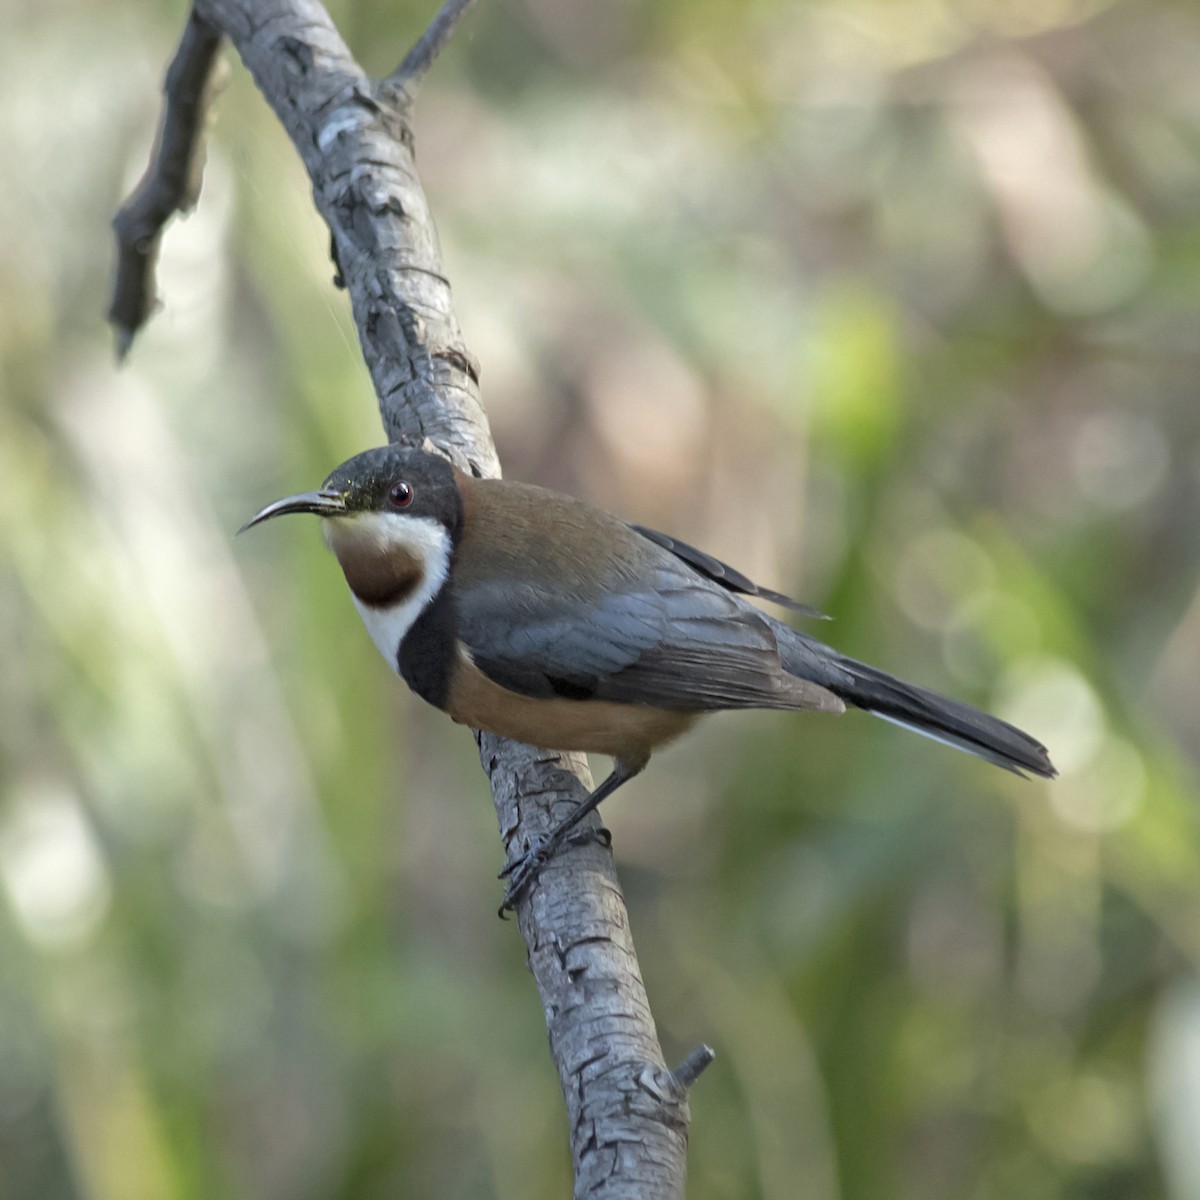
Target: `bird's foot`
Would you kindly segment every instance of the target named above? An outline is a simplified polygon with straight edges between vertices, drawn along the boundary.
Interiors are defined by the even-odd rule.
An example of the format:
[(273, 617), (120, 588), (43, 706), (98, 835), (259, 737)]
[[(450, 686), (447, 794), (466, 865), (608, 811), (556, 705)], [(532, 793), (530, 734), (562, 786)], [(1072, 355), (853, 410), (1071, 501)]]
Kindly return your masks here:
[(547, 842), (533, 848), (522, 857), (507, 864), (498, 877), (509, 881), (497, 915), (504, 920), (508, 911), (515, 911), (516, 905), (522, 895), (534, 882), (553, 852), (553, 848)]
[(497, 878), (508, 880), (508, 885), (497, 915), (504, 920), (508, 911), (515, 911), (516, 904), (524, 893), (536, 880), (545, 865), (561, 846), (585, 844), (590, 841), (596, 841), (606, 849), (612, 846), (611, 832), (602, 826), (574, 831), (559, 839), (551, 837), (533, 847), (524, 855), (507, 863)]

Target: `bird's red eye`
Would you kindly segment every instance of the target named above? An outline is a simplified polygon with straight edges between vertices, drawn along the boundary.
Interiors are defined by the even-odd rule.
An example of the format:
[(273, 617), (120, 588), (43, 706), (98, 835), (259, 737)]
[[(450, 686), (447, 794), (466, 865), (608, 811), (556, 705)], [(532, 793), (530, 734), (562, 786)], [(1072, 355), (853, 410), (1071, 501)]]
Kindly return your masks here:
[(399, 481), (390, 486), (389, 493), (390, 502), (397, 508), (407, 508), (413, 501), (414, 495), (412, 486), (407, 481)]

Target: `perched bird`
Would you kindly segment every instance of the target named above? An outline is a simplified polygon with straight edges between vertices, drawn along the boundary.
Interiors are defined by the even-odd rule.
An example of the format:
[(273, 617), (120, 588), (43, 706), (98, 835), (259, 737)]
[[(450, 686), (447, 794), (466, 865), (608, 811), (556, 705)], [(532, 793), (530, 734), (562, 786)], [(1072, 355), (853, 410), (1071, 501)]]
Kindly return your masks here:
[(1017, 773), (1056, 775), (1044, 746), (1011, 724), (860, 663), (755, 608), (745, 597), (763, 598), (819, 617), (813, 610), (759, 586), (726, 564), (664, 534), (633, 525), (569, 496), (515, 482), (472, 478), (435, 453), (396, 443), (359, 454), (334, 470), (318, 491), (288, 497), (261, 510), (242, 530), (287, 513), (317, 513), (368, 631), (384, 657), (418, 695), (460, 723), (548, 749), (594, 751), (613, 757), (614, 770), (545, 842), (508, 866), (508, 908), (584, 815), (645, 767), (653, 751), (714, 710), (757, 708), (841, 713), (849, 704)]

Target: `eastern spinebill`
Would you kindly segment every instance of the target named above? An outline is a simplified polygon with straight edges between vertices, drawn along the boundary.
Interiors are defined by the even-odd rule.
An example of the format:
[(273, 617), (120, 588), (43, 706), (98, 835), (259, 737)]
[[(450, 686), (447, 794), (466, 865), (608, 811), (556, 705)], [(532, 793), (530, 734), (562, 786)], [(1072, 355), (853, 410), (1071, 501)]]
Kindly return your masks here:
[(317, 513), (369, 634), (384, 657), (416, 694), (460, 723), (548, 749), (593, 751), (613, 757), (613, 771), (543, 842), (504, 869), (510, 882), (503, 907), (510, 907), (585, 814), (645, 767), (653, 751), (712, 711), (753, 708), (841, 713), (851, 705), (1019, 774), (1056, 775), (1045, 747), (1023, 731), (982, 711), (911, 684), (848, 657), (756, 608), (745, 597), (769, 600), (817, 617), (815, 611), (760, 586), (719, 560), (664, 534), (626, 522), (577, 499), (529, 484), (470, 477), (435, 453), (398, 443), (360, 453), (334, 470), (318, 491), (288, 497), (264, 508), (243, 529), (287, 513)]

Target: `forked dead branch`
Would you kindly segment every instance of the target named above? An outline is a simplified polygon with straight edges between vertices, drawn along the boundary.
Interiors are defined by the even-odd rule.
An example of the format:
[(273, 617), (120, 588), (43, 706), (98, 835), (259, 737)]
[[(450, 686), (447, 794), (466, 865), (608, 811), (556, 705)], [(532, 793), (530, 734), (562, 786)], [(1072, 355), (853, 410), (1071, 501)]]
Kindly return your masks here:
[[(146, 177), (117, 217), (118, 267), (110, 316), (122, 355), (154, 310), (154, 270), (159, 239), (172, 214), (190, 207), (199, 192), (202, 134), (217, 50), (227, 37), (284, 126), (308, 170), (316, 207), (328, 225), (338, 276), (346, 285), (388, 439), (427, 440), (475, 477), (499, 476), (500, 470), (480, 397), (479, 372), (459, 330), (429, 208), (415, 169), (410, 114), (418, 84), (474, 0), (448, 0), (395, 72), (382, 82), (366, 78), (318, 0), (197, 0), (169, 74), (162, 127)], [(639, 969), (611, 853), (599, 838), (556, 855), (518, 906), (518, 919), (547, 1018), (550, 1044), (567, 1106), (577, 1197), (635, 1198), (683, 1196), (689, 1114), (686, 1090), (713, 1058), (706, 1046), (695, 1050), (674, 1073), (664, 1063)], [(545, 752), (488, 734), (477, 734), (480, 756), (491, 785), (507, 859), (518, 858), (587, 794), (591, 783), (583, 755)]]
[(213, 89), (214, 70), (221, 39), (212, 27), (193, 11), (165, 80), (163, 116), (155, 149), (144, 177), (113, 220), (117, 251), (114, 288), (108, 318), (114, 328), (118, 358), (124, 358), (135, 336), (152, 314), (156, 301), (155, 270), (163, 228), (175, 214), (190, 211), (198, 200), (202, 179), (204, 126)]

